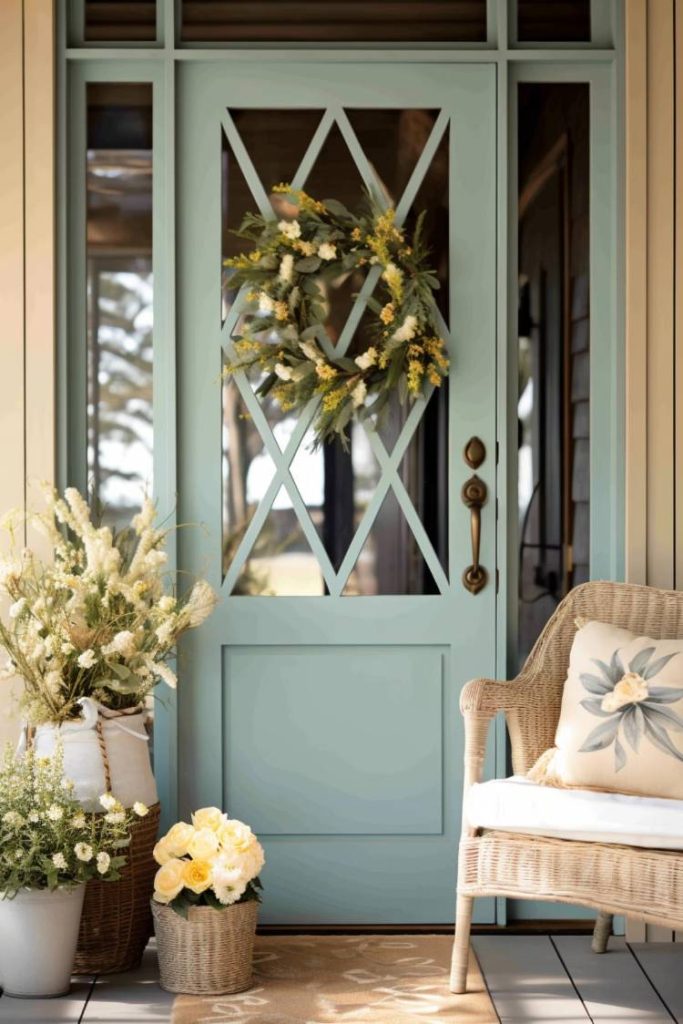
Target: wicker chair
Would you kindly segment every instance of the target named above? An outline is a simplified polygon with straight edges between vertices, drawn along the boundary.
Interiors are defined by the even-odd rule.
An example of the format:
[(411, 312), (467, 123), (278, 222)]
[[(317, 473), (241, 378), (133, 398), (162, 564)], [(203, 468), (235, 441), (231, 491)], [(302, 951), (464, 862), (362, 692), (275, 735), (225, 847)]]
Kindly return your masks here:
[[(605, 952), (612, 925), (612, 915), (616, 913), (676, 929), (683, 923), (683, 853), (600, 843), (556, 839), (469, 827), (464, 821), (459, 853), (455, 936), (451, 976), (451, 992), (465, 992), (473, 898), (477, 896), (498, 896), (559, 901), (599, 909), (592, 945), (595, 952)], [(476, 679), (464, 686), (459, 703), (465, 720), (465, 790), (481, 780), (488, 724), (500, 710), (506, 714), (514, 774), (525, 774), (543, 752), (553, 745), (577, 617), (592, 618), (656, 638), (683, 638), (683, 593), (620, 583), (592, 582), (577, 587), (561, 602), (540, 636), (519, 675), (510, 682)]]

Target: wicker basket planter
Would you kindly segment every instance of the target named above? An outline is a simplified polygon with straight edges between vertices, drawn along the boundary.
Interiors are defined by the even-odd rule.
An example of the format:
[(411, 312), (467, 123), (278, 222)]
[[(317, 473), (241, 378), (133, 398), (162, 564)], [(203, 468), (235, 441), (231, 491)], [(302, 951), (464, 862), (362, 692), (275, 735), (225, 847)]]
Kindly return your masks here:
[(186, 920), (167, 906), (151, 901), (158, 948), (161, 986), (169, 992), (202, 995), (217, 995), (237, 993), (248, 989), (252, 983), (252, 959), (258, 909), (258, 904), (254, 899), (218, 910), (207, 907), (191, 907)]
[(149, 900), (157, 867), (152, 854), (158, 833), (160, 806), (157, 802), (146, 816), (136, 823), (131, 830), (131, 843), (127, 850), (128, 861), (119, 881), (109, 882), (93, 880), (87, 883), (74, 970), (78, 974), (106, 974), (123, 972), (137, 967), (152, 932), (152, 920)]

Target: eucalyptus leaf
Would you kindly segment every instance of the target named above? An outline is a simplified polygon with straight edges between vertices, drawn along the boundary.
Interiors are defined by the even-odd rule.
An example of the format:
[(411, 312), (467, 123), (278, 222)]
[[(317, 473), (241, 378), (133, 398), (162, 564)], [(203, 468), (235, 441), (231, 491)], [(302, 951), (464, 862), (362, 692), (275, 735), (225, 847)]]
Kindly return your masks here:
[(311, 256), (309, 257), (305, 257), (299, 260), (294, 264), (294, 268), (297, 272), (306, 274), (315, 272), (320, 268), (322, 261), (319, 256)]

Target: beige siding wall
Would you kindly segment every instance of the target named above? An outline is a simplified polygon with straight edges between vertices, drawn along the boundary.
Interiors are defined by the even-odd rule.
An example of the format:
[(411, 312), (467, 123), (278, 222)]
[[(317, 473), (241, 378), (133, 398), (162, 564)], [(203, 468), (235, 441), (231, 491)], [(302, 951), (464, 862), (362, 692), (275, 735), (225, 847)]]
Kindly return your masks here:
[[(27, 481), (54, 478), (55, 427), (54, 172), (54, 24), (52, 0), (0, 0), (0, 137), (3, 149), (0, 164), (0, 307), (4, 319), (0, 348), (0, 378), (3, 396), (0, 406), (0, 436), (3, 442), (0, 481), (0, 514), (11, 508), (27, 506)], [(18, 727), (9, 684), (0, 681), (0, 744), (16, 735)]]
[[(626, 80), (625, 84), (626, 304), (626, 566), (628, 580), (666, 588), (683, 588), (683, 0), (626, 0)], [(629, 922), (628, 935), (633, 939), (670, 940), (671, 931)]]

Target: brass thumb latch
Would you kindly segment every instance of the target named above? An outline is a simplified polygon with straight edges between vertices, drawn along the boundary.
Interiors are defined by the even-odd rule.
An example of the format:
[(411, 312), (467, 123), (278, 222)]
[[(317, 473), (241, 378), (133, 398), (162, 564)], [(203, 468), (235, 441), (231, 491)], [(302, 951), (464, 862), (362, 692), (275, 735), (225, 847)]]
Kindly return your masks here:
[(475, 474), (464, 483), (461, 494), (463, 503), (470, 509), (470, 516), (472, 551), (472, 564), (465, 569), (462, 578), (463, 584), (467, 590), (473, 594), (479, 593), (488, 582), (488, 572), (479, 562), (480, 554), (481, 526), (481, 509), (487, 498), (487, 485)]

